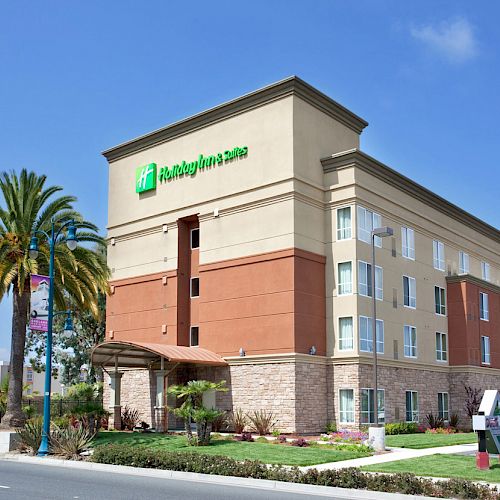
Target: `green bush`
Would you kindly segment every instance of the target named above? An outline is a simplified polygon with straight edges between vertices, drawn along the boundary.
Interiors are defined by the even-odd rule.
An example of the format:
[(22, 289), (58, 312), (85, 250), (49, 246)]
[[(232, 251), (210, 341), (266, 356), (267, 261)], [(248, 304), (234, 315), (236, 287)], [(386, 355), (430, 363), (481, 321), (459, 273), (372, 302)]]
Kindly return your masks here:
[(269, 466), (257, 461), (238, 461), (229, 457), (205, 455), (196, 453), (182, 453), (138, 447), (133, 445), (108, 445), (96, 447), (92, 458), (93, 462), (128, 466), (229, 476), (254, 478), (305, 484), (388, 492), (449, 498), (491, 500), (498, 499), (497, 490), (468, 481), (455, 479), (435, 482), (431, 479), (419, 478), (412, 474), (375, 474), (365, 473), (355, 468), (319, 471), (313, 468), (302, 473), (297, 467)]
[(40, 446), (42, 440), (43, 422), (43, 418), (40, 416), (34, 418), (27, 421), (24, 427), (20, 429), (16, 429), (16, 433), (18, 434), (20, 441), (20, 447), (21, 451), (25, 451), (31, 454), (36, 454)]
[(413, 422), (399, 422), (395, 423), (391, 423), (385, 424), (385, 429), (386, 435), (412, 434), (418, 432), (418, 427), (417, 423)]
[(325, 427), (325, 433), (332, 433), (337, 432), (337, 426), (335, 422), (329, 422)]
[(58, 455), (61, 455), (67, 458), (72, 458), (77, 456), (83, 451), (87, 450), (95, 435), (95, 434), (85, 427), (81, 426), (77, 428), (70, 426), (65, 428), (61, 428), (54, 425), (51, 430), (50, 445), (52, 452)]

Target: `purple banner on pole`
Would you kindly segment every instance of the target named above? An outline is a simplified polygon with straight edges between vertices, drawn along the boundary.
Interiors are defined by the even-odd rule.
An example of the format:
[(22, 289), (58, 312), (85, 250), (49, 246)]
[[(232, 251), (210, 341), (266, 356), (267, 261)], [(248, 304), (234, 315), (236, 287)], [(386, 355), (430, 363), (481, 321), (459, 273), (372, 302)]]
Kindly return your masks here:
[(46, 276), (31, 274), (31, 287), (30, 310), (30, 321), (29, 326), (31, 330), (34, 330), (47, 332), (48, 328), (48, 310), (50, 278)]

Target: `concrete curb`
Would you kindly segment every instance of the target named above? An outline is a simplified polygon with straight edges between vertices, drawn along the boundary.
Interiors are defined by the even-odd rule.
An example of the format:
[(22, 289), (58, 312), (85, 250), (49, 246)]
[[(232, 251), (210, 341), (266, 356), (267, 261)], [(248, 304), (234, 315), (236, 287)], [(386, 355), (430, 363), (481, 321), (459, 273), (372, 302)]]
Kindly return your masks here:
[[(101, 464), (90, 462), (34, 457), (17, 454), (5, 454), (0, 456), (0, 460), (41, 465), (112, 473), (167, 479), (252, 488), (270, 490), (300, 494), (304, 494), (329, 497), (334, 497), (339, 499), (388, 500), (406, 500), (414, 497), (409, 495), (363, 490), (348, 489), (325, 486), (317, 486), (249, 478), (243, 478), (166, 470), (162, 470), (105, 464)], [(436, 500), (431, 497), (417, 497), (422, 500)]]

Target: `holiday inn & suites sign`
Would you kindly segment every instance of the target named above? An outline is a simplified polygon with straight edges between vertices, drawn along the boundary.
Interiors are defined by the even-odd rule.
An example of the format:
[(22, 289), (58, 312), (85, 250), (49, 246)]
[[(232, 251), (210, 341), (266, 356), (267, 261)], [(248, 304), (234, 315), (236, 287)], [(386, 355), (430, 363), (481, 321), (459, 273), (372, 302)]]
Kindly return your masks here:
[(163, 166), (158, 171), (156, 163), (151, 163), (136, 169), (135, 184), (136, 182), (136, 192), (139, 193), (155, 189), (159, 180), (160, 183), (173, 180), (183, 176), (192, 176), (196, 174), (198, 170), (202, 171), (229, 162), (234, 159), (248, 155), (248, 146), (236, 147), (230, 150), (225, 150), (224, 152), (206, 156), (199, 154), (198, 159), (187, 163), (184, 159), (181, 163), (170, 166)]

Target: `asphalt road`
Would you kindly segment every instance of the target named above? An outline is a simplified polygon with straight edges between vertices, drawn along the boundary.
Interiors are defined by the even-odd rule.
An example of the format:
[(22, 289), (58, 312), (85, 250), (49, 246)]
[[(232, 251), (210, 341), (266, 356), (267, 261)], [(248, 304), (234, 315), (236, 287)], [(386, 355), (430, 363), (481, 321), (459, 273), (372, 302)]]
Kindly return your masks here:
[(83, 500), (122, 500), (133, 499), (145, 500), (152, 499), (185, 500), (189, 499), (224, 500), (247, 500), (251, 499), (268, 500), (304, 500), (308, 498), (319, 500), (320, 496), (271, 491), (254, 488), (220, 485), (169, 479), (164, 479), (59, 467), (4, 461), (0, 461), (0, 499), (19, 500), (33, 499), (68, 500), (76, 499)]

